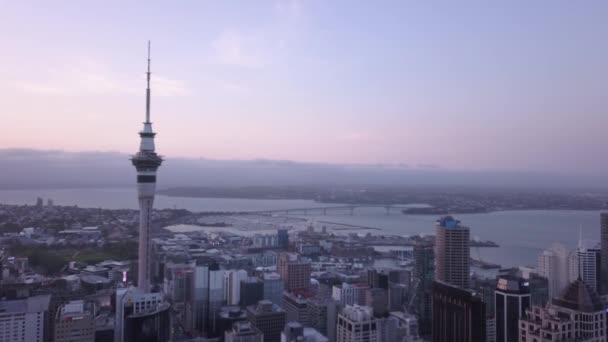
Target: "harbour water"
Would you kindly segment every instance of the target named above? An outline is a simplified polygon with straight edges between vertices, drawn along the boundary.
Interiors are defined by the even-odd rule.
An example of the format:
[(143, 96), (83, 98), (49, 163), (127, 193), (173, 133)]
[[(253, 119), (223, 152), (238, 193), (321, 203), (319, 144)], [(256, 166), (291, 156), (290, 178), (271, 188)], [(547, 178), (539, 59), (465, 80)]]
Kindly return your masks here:
[[(501, 246), (497, 248), (472, 248), (471, 257), (502, 265), (504, 267), (519, 265), (535, 265), (538, 254), (553, 242), (560, 242), (571, 248), (575, 248), (581, 226), (584, 239), (599, 239), (599, 211), (533, 211), (507, 211), (479, 214), (454, 215), (471, 229), (471, 235), (475, 238), (494, 241)], [(0, 204), (34, 204), (37, 197), (53, 199), (55, 205), (77, 205), (81, 207), (89, 207), (113, 209), (124, 208), (137, 209), (136, 193), (134, 189), (43, 189), (39, 190), (0, 190)], [(358, 208), (352, 217), (347, 211), (330, 212), (326, 215), (301, 216), (299, 217), (314, 219), (318, 222), (323, 221), (380, 228), (380, 230), (369, 230), (373, 234), (408, 235), (434, 233), (434, 222), (437, 217), (425, 215), (405, 215), (395, 212), (388, 216), (383, 208)], [(194, 211), (250, 211), (330, 206), (334, 204), (322, 204), (307, 200), (267, 200), (204, 198), (183, 198), (163, 196), (156, 196), (155, 208), (176, 208)], [(355, 230), (352, 232), (363, 233), (369, 232)]]

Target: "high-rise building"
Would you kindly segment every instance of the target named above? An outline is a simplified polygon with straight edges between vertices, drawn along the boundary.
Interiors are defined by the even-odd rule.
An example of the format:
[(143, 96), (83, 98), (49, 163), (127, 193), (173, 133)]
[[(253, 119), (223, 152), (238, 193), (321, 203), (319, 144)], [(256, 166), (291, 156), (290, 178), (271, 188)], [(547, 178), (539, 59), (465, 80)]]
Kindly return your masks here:
[(244, 306), (244, 307), (258, 303), (260, 300), (264, 299), (264, 284), (259, 278), (255, 277), (247, 277), (241, 281), (240, 286), (240, 294), (241, 292), (240, 301), (240, 306)]
[(389, 318), (395, 319), (397, 323), (397, 329), (400, 330), (399, 335), (403, 338), (399, 341), (412, 342), (423, 342), (419, 335), (419, 329), (418, 320), (416, 316), (402, 311), (395, 311), (389, 313)]
[(435, 256), (436, 267), (435, 272), (435, 278), (440, 281), (463, 288), (469, 288), (470, 264), (470, 236), (469, 227), (461, 226), (459, 221), (450, 216), (445, 216), (438, 220), (436, 225)]
[(580, 240), (575, 254), (576, 258), (576, 264), (577, 268), (574, 273), (579, 277), (597, 293), (601, 293), (601, 248), (599, 242), (590, 240)]
[(186, 301), (187, 283), (188, 279), (187, 275), (192, 272), (193, 265), (187, 264), (166, 263), (164, 270), (164, 276), (163, 291), (169, 300), (170, 299), (173, 303), (183, 303)]
[(400, 269), (393, 269), (388, 272), (389, 278), (389, 282), (397, 283), (402, 284), (406, 286), (411, 286), (412, 280), (412, 270)]
[(393, 316), (388, 316), (384, 318), (377, 317), (377, 322), (379, 333), (379, 342), (402, 341), (404, 338), (405, 331), (400, 328), (400, 322), (398, 318)]
[(288, 322), (285, 327), (281, 334), (281, 342), (329, 342), (330, 340), (325, 336), (321, 333), (315, 329), (310, 327), (306, 327), (298, 322)]
[(275, 234), (257, 234), (253, 236), (253, 247), (258, 248), (274, 248), (278, 247), (278, 236)]
[(173, 315), (173, 319), (175, 323), (186, 326), (187, 308), (188, 308), (187, 299), (188, 292), (190, 287), (189, 282), (192, 278), (193, 266), (192, 264), (178, 264), (169, 262), (165, 265), (164, 272), (164, 277), (163, 292), (165, 295), (167, 300), (171, 303)]
[(201, 264), (193, 266), (193, 271), (189, 274), (190, 278), (188, 282), (188, 297), (186, 303), (186, 330), (190, 333), (195, 335), (201, 333), (207, 329), (209, 317), (209, 267), (217, 267), (217, 265), (212, 263), (207, 264)]
[(286, 322), (298, 322), (305, 325), (309, 325), (309, 310), (308, 303), (307, 299), (299, 295), (289, 292), (285, 292), (284, 294), (282, 307), (285, 311), (286, 315)]
[(435, 269), (434, 246), (428, 243), (419, 243), (414, 246), (413, 252), (414, 264), (414, 273), (412, 285), (414, 296), (412, 299), (412, 311), (417, 314), (419, 321), (419, 331), (421, 336), (430, 336), (432, 325), (431, 327), (432, 316), (431, 312), (432, 306), (432, 286), (435, 276)]
[(208, 337), (215, 337), (220, 334), (218, 321), (220, 309), (225, 303), (224, 289), (225, 271), (220, 269), (218, 264), (212, 260), (199, 260), (193, 268), (188, 284), (189, 288), (188, 293), (188, 299), (186, 305), (186, 315), (185, 326), (187, 331), (193, 334), (198, 335), (204, 334)]
[(347, 305), (338, 316), (336, 342), (383, 342), (381, 338), (381, 331), (379, 323), (379, 319), (375, 318), (371, 307), (355, 305), (353, 306)]
[(247, 272), (244, 270), (226, 270), (225, 273), (225, 288), (224, 292), (227, 305), (239, 305), (241, 297), (240, 298), (241, 281), (247, 278)]
[(365, 291), (366, 299), (366, 305), (372, 308), (375, 317), (385, 317), (388, 313), (388, 291), (382, 288), (370, 288)]
[(48, 340), (49, 322), (49, 308), (51, 297), (50, 295), (42, 295), (18, 300), (6, 300), (0, 301), (0, 342), (11, 342), (15, 341), (32, 342), (42, 342)]
[(497, 336), (496, 329), (496, 318), (493, 316), (488, 316), (486, 319), (486, 342), (496, 342), (496, 334)]
[(482, 300), (471, 291), (460, 287), (438, 281), (433, 282), (432, 333), (432, 342), (481, 342), (485, 341), (486, 336), (485, 325), (486, 318), (485, 311), (485, 305)]
[(277, 229), (278, 246), (281, 248), (286, 250), (289, 246), (289, 237), (288, 230), (286, 229)]
[(152, 129), (152, 124), (150, 119), (150, 45), (148, 43), (148, 65), (147, 78), (146, 101), (146, 115), (143, 130), (139, 133), (141, 140), (139, 152), (131, 158), (132, 163), (135, 167), (137, 171), (137, 186), (140, 211), (139, 220), (138, 274), (138, 287), (145, 292), (149, 292), (151, 277), (150, 275), (151, 271), (149, 249), (150, 251), (150, 236), (152, 216), (152, 211), (155, 193), (156, 181), (156, 173), (163, 160), (156, 154), (154, 140), (155, 134)]
[(521, 318), (519, 322), (519, 342), (577, 341), (597, 342), (606, 341), (606, 314), (600, 298), (590, 286), (584, 283), (581, 279), (577, 279), (564, 290), (561, 296), (555, 298), (546, 307), (534, 306), (526, 311), (526, 316)]
[(324, 336), (325, 336), (331, 341), (336, 341), (336, 329), (338, 310), (339, 305), (335, 300), (315, 298), (308, 300), (309, 315), (308, 316), (308, 326), (315, 329)]
[(409, 289), (406, 285), (397, 283), (389, 283), (388, 296), (388, 311), (398, 311), (403, 310), (407, 294), (408, 289)]
[(549, 283), (547, 278), (539, 275), (535, 273), (529, 275), (527, 279), (530, 283), (531, 299), (531, 305), (544, 306), (549, 302)]
[(380, 288), (388, 290), (389, 280), (389, 274), (387, 270), (381, 270), (373, 268), (367, 271), (367, 280), (369, 288)]
[(220, 309), (219, 316), (219, 324), (220, 328), (221, 336), (225, 336), (225, 332), (232, 330), (234, 323), (247, 320), (247, 311), (238, 306), (225, 306)]
[(253, 257), (253, 266), (256, 267), (270, 267), (275, 266), (277, 265), (278, 257), (278, 253), (272, 250), (264, 250), (263, 252), (258, 254)]
[(155, 293), (145, 292), (138, 288), (129, 287), (117, 289), (116, 294), (116, 308), (114, 336), (114, 342), (130, 342), (167, 341), (170, 337), (170, 306), (164, 299), (162, 293)]
[(500, 342), (519, 342), (518, 326), (520, 318), (524, 316), (526, 311), (530, 306), (531, 300), (529, 282), (522, 278), (509, 275), (498, 276), (495, 294), (495, 321), (496, 337), (495, 341)]
[(248, 321), (235, 322), (231, 330), (225, 332), (224, 339), (225, 342), (264, 342), (263, 334)]
[(576, 259), (572, 257), (576, 254), (571, 253), (565, 246), (559, 243), (554, 243), (546, 250), (541, 253), (538, 258), (538, 265), (537, 269), (539, 274), (547, 279), (549, 283), (549, 299), (559, 295), (570, 282), (578, 277), (578, 274), (573, 274), (574, 270), (576, 270)]
[(311, 264), (309, 259), (300, 257), (296, 254), (290, 253), (280, 253), (278, 261), (277, 270), (284, 282), (285, 290), (291, 292), (305, 292), (309, 290), (310, 286)]
[(261, 331), (264, 337), (263, 342), (281, 342), (281, 332), (284, 328), (286, 321), (285, 312), (281, 308), (269, 301), (263, 300), (258, 303), (258, 304), (247, 307), (247, 313), (248, 319), (257, 329)]
[(274, 272), (270, 273), (265, 273), (262, 275), (264, 288), (263, 291), (264, 299), (272, 302), (277, 305), (282, 306), (282, 302), (284, 289), (284, 285), (282, 280), (279, 274)]
[(92, 303), (86, 303), (83, 301), (72, 301), (61, 306), (58, 310), (54, 321), (55, 327), (54, 331), (55, 337), (54, 342), (94, 342), (96, 327), (94, 312)]
[(209, 323), (206, 332), (208, 337), (217, 337), (221, 335), (219, 323), (219, 315), (221, 308), (225, 305), (224, 286), (225, 275), (224, 274), (225, 271), (215, 265), (209, 268)]
[(365, 305), (366, 301), (366, 290), (370, 288), (366, 284), (362, 283), (349, 284), (351, 283), (343, 283), (340, 285), (334, 285), (332, 288), (332, 298), (337, 301), (343, 306), (348, 305)]
[(608, 294), (608, 212), (603, 212), (605, 213), (601, 213), (600, 220), (601, 229), (600, 233), (601, 237), (601, 260), (600, 264), (601, 268), (601, 283), (606, 285), (600, 288), (600, 295)]

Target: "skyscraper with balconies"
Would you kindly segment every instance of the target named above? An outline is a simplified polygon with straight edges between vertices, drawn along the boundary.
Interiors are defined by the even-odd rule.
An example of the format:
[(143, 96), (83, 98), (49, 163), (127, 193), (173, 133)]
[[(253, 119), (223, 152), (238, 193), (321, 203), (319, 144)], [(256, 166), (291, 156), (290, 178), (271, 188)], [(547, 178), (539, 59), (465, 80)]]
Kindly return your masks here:
[(436, 225), (435, 258), (436, 264), (435, 275), (436, 279), (442, 282), (463, 288), (468, 288), (469, 284), (470, 262), (469, 264), (470, 244), (470, 232), (468, 227), (461, 226), (459, 221), (450, 216), (445, 216), (438, 220)]

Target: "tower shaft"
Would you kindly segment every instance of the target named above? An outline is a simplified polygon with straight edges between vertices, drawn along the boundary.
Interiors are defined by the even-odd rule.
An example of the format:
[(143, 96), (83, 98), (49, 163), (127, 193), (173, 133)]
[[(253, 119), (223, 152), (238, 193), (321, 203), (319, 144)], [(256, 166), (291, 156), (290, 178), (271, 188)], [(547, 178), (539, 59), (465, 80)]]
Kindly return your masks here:
[(152, 220), (152, 212), (155, 193), (156, 181), (156, 172), (158, 168), (162, 163), (162, 158), (156, 154), (154, 140), (155, 134), (152, 129), (152, 124), (150, 118), (150, 43), (148, 46), (148, 64), (147, 77), (146, 100), (146, 115), (143, 130), (139, 133), (141, 140), (139, 152), (131, 158), (132, 163), (135, 167), (137, 171), (137, 187), (140, 212), (139, 219), (138, 273), (138, 287), (145, 292), (149, 292), (151, 287), (150, 246), (150, 236)]

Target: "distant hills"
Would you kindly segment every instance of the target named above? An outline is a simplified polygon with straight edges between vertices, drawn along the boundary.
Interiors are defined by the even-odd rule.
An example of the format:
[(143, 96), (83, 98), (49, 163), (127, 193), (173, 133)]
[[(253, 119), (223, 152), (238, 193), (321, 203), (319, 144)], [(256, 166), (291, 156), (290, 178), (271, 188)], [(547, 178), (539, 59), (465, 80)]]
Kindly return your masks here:
[[(608, 177), (591, 177), (587, 175), (563, 175), (557, 174), (501, 171), (460, 171), (443, 169), (436, 166), (376, 165), (356, 165), (309, 163), (279, 160), (221, 160), (174, 158), (166, 156), (166, 160), (158, 172), (159, 188), (198, 186), (216, 187), (245, 186), (318, 186), (346, 185), (410, 186), (421, 187), (566, 188), (606, 189)], [(72, 152), (23, 149), (0, 149), (0, 189), (87, 187), (133, 187), (135, 179), (135, 173), (127, 154), (112, 152)]]

